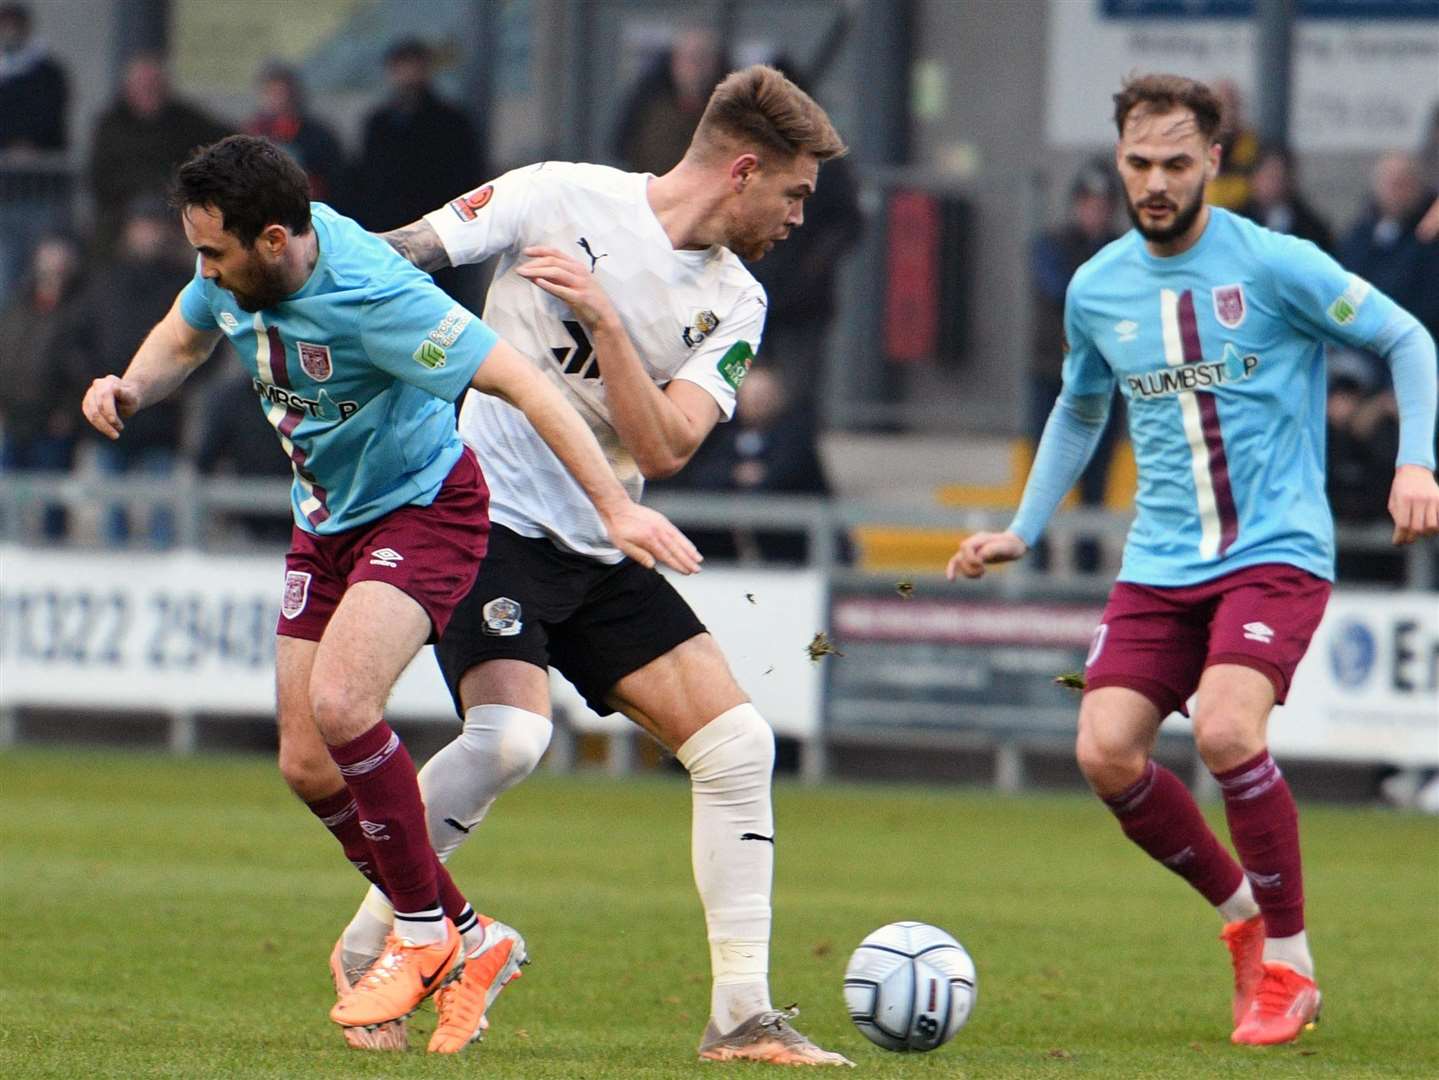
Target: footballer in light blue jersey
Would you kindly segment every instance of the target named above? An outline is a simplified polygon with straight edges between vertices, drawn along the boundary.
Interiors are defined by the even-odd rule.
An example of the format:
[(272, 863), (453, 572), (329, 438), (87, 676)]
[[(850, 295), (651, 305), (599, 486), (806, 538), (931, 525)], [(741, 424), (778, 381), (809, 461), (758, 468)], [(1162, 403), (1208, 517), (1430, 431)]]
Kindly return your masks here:
[[(1333, 580), (1333, 529), (1324, 486), (1326, 341), (1387, 354), (1397, 340), (1419, 329), (1412, 316), (1309, 242), (1275, 233), (1220, 208), (1210, 208), (1208, 223), (1195, 245), (1175, 256), (1155, 257), (1135, 230), (1109, 245), (1078, 270), (1069, 287), (1066, 308), (1065, 396), (1109, 395), (1116, 382), (1127, 402), (1130, 432), (1138, 467), (1137, 515), (1128, 539), (1120, 580), (1162, 586), (1192, 584), (1244, 566), (1281, 562)], [(1418, 423), (1405, 432), (1408, 460), (1433, 467), (1431, 418), (1429, 440)]]
[(324, 536), (345, 531), (405, 505), (430, 505), (462, 451), (452, 403), (462, 394), (498, 338), (493, 331), (434, 285), (430, 277), (397, 254), (389, 244), (323, 204), (313, 203), (311, 221), (318, 243), (318, 260), (301, 289), (258, 311), (244, 311), (232, 292), (197, 274), (180, 296), (180, 313), (198, 331), (223, 330), (251, 375), (259, 401), (293, 465), (292, 509), (299, 528)]

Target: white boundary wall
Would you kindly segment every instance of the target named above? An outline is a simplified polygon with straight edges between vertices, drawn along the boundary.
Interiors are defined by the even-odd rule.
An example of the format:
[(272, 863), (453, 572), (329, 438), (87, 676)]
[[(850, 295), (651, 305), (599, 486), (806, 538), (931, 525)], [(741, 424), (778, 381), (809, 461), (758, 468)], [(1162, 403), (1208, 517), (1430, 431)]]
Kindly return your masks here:
[[(188, 551), (161, 554), (95, 553), (0, 547), (0, 709), (23, 705), (269, 715), (273, 709), (273, 637), (284, 569), (281, 557), (207, 555)], [(723, 646), (738, 677), (778, 733), (807, 740), (819, 733), (821, 673), (805, 654), (805, 645), (823, 623), (824, 587), (819, 572), (710, 570), (690, 579), (673, 579)], [(454, 711), (430, 650), (425, 649), (398, 682), (388, 713), (397, 717), (454, 721)], [(630, 726), (622, 717), (599, 718), (588, 711), (570, 685), (555, 677), (556, 703), (576, 726), (595, 730), (625, 730)]]

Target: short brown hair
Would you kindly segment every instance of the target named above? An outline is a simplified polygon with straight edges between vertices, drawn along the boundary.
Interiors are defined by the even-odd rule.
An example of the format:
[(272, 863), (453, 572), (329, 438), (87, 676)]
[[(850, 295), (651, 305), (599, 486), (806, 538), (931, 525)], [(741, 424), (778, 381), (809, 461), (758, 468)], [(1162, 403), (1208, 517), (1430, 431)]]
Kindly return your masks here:
[(757, 64), (728, 74), (714, 89), (697, 127), (691, 146), (699, 144), (735, 143), (773, 152), (789, 160), (803, 152), (823, 161), (845, 154), (848, 150), (823, 108), (773, 66)]
[(1218, 98), (1207, 84), (1182, 76), (1167, 74), (1132, 75), (1125, 79), (1121, 91), (1113, 96), (1115, 108), (1114, 118), (1119, 134), (1122, 139), (1126, 121), (1132, 110), (1141, 105), (1148, 111), (1167, 112), (1176, 107), (1188, 108), (1193, 114), (1197, 125), (1207, 139), (1215, 139), (1221, 127), (1222, 107)]

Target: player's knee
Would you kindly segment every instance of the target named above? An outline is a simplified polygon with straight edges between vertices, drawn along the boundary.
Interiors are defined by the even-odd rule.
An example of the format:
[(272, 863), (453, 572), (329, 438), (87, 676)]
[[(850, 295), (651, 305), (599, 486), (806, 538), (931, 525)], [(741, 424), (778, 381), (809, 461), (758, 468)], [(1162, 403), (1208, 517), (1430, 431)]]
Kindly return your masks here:
[(381, 718), (380, 708), (352, 690), (339, 680), (312, 683), (310, 697), (311, 710), (316, 727), (332, 742), (337, 744), (363, 733)]
[(1198, 709), (1193, 718), (1194, 735), (1197, 752), (1211, 772), (1224, 772), (1248, 760), (1264, 748), (1263, 733), (1239, 713), (1223, 708)]
[(680, 747), (677, 756), (695, 781), (752, 783), (762, 779), (767, 785), (773, 770), (775, 751), (774, 731), (751, 703), (746, 702), (727, 711), (709, 722)]
[(491, 704), (472, 707), (466, 711), (461, 739), (470, 752), (484, 755), (494, 771), (493, 775), (503, 790), (521, 781), (537, 767), (551, 740), (553, 726), (549, 719), (537, 713), (507, 705)]
[(278, 755), (278, 767), (286, 783), (296, 796), (307, 802), (316, 801), (334, 793), (343, 782), (333, 761), (321, 747), (299, 747), (282, 742)]
[(1107, 794), (1122, 790), (1137, 780), (1143, 771), (1147, 760), (1147, 749), (1129, 741), (1108, 736), (1099, 725), (1081, 723), (1075, 746), (1076, 762), (1089, 785), (1098, 793)]

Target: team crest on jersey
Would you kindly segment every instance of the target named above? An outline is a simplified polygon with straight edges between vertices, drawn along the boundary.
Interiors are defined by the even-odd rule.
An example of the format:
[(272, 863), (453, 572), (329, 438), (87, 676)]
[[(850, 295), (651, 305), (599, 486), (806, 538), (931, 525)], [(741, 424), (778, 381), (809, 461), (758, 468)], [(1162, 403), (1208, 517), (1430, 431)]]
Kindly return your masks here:
[(1246, 310), (1243, 288), (1241, 284), (1231, 284), (1212, 288), (1212, 299), (1215, 316), (1220, 325), (1228, 329), (1235, 329), (1244, 321)]
[(287, 619), (293, 619), (302, 613), (306, 606), (311, 579), (311, 573), (291, 570), (286, 572), (281, 609), (282, 615)]
[(521, 617), (521, 605), (509, 598), (502, 596), (487, 602), (482, 609), (483, 623), (483, 633), (493, 636), (516, 636), (524, 629)]
[(689, 326), (685, 328), (682, 335), (684, 343), (690, 348), (694, 348), (703, 342), (709, 334), (713, 332), (720, 320), (712, 310), (702, 310), (695, 313)]
[(474, 221), (479, 210), (483, 209), (492, 198), (494, 191), (493, 185), (487, 184), (464, 195), (452, 201), (448, 204), (461, 220), (467, 222)]
[(333, 370), (331, 352), (328, 346), (304, 342), (297, 342), (297, 349), (301, 368), (308, 377), (317, 382), (327, 381), (331, 377)]

